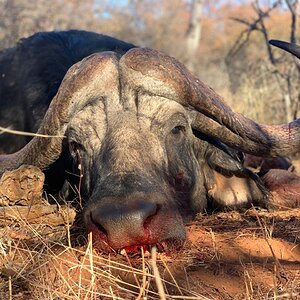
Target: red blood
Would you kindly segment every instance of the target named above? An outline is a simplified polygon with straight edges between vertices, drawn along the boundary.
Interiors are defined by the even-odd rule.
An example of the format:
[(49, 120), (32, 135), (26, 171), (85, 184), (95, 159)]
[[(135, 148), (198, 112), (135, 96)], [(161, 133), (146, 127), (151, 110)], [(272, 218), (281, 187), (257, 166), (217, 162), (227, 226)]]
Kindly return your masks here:
[(140, 252), (142, 247), (144, 251), (144, 252), (148, 250), (149, 247), (145, 245), (131, 245), (133, 246), (128, 246), (124, 248), (128, 254), (129, 253)]
[(289, 122), (288, 127), (288, 134), (289, 138), (288, 139), (290, 143), (291, 135), (291, 129), (292, 131), (291, 126)]
[(182, 184), (181, 183), (183, 179), (185, 174), (184, 171), (179, 171), (176, 176), (175, 178), (175, 182), (178, 184)]

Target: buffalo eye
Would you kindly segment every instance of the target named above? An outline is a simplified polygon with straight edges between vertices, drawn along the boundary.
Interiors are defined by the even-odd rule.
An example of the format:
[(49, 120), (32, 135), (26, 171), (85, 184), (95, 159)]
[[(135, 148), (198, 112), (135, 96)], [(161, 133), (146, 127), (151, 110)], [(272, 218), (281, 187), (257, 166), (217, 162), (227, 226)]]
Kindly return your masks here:
[(84, 147), (79, 143), (73, 140), (72, 139), (69, 143), (69, 148), (70, 152), (73, 157), (77, 158), (80, 152), (84, 151)]
[(171, 131), (171, 133), (175, 136), (179, 135), (185, 132), (185, 127), (183, 126), (175, 126)]

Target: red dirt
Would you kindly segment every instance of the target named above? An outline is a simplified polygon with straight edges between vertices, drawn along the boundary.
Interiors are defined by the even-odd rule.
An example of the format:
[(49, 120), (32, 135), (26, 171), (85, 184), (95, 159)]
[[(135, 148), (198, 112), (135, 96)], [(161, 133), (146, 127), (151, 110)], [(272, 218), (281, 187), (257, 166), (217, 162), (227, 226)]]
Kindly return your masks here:
[[(181, 250), (170, 255), (158, 254), (157, 265), (167, 299), (172, 299), (171, 295), (181, 299), (251, 299), (300, 299), (300, 208), (283, 211), (269, 211), (252, 209), (244, 213), (234, 212), (221, 212), (208, 215), (199, 215), (195, 221), (187, 226), (188, 234), (187, 242)], [(160, 298), (157, 288), (157, 282), (153, 276), (155, 268), (148, 252), (143, 260), (140, 256), (128, 257), (118, 254), (109, 256), (95, 252), (88, 242), (83, 246), (69, 247), (68, 228), (63, 226), (51, 226), (43, 224), (29, 224), (15, 220), (15, 224), (8, 227), (3, 225), (0, 229), (0, 299), (119, 299), (155, 299)], [(75, 241), (78, 236), (70, 239)]]
[[(162, 279), (166, 281), (164, 287), (167, 295), (205, 296), (209, 299), (272, 299), (276, 296), (285, 295), (287, 299), (297, 299), (300, 294), (300, 248), (299, 244), (300, 232), (300, 209), (295, 209), (288, 211), (275, 213), (250, 211), (242, 214), (237, 212), (218, 213), (213, 215), (201, 216), (188, 227), (188, 239), (183, 249), (178, 253), (173, 253), (170, 257), (163, 254), (158, 256), (157, 264), (159, 268)], [(74, 249), (66, 247), (61, 244), (54, 246), (52, 242), (47, 246), (26, 241), (19, 241), (12, 255), (4, 258), (1, 263), (2, 275), (0, 283), (7, 291), (7, 279), (10, 275), (14, 289), (14, 299), (36, 299), (44, 295), (59, 295), (60, 299), (76, 299), (75, 295), (81, 295), (78, 299), (82, 299), (90, 293), (96, 293), (95, 299), (106, 299), (111, 298), (99, 295), (116, 295), (123, 299), (134, 299), (141, 290), (137, 285), (137, 281), (141, 284), (143, 278), (142, 273), (142, 259), (137, 257), (130, 258), (119, 255), (102, 255), (85, 246)], [(156, 289), (156, 282), (151, 276), (151, 258), (144, 258), (147, 269), (147, 286), (146, 299), (159, 299)]]

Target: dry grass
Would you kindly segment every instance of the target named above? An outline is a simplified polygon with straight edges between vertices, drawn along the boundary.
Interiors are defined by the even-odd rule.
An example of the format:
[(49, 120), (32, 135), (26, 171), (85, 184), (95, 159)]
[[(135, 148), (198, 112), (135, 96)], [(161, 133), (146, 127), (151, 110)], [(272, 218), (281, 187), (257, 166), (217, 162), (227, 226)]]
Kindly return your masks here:
[[(141, 257), (135, 258), (105, 255), (97, 252), (93, 248), (90, 235), (85, 246), (70, 247), (71, 243), (68, 239), (71, 235), (68, 224), (63, 227), (53, 229), (54, 234), (46, 230), (42, 224), (33, 226), (22, 220), (16, 220), (17, 225), (13, 228), (2, 228), (0, 243), (1, 272), (0, 287), (0, 299), (113, 299), (208, 299), (197, 293), (181, 288), (173, 276), (171, 281), (161, 278), (158, 264), (168, 270), (169, 258), (165, 260), (161, 254), (157, 257), (156, 248), (152, 249), (152, 254), (141, 252)], [(179, 295), (169, 293), (167, 286), (175, 287)], [(11, 237), (11, 230), (18, 232), (17, 239)], [(31, 239), (23, 238), (29, 236), (29, 231)]]
[[(78, 222), (71, 224), (73, 210), (67, 210), (60, 223), (50, 223), (48, 217), (36, 218), (32, 222), (31, 213), (36, 209), (41, 210), (39, 204), (33, 205), (30, 201), (21, 207), (12, 202), (8, 208), (4, 202), (2, 209), (10, 213), (9, 221), (0, 223), (0, 299), (95, 299), (259, 299), (300, 299), (300, 208), (271, 212), (253, 209), (242, 213), (233, 211), (216, 213), (209, 215), (199, 215), (195, 221), (187, 226), (188, 234), (187, 242), (181, 250), (170, 255), (158, 254), (154, 246), (150, 253), (143, 250), (137, 255), (129, 254), (123, 251), (122, 254), (109, 254), (100, 253), (93, 248), (91, 235), (81, 234), (82, 228), (78, 228)], [(61, 215), (62, 209), (57, 202), (57, 212)], [(16, 173), (24, 171), (21, 167)], [(27, 184), (31, 186), (31, 178)], [(16, 213), (10, 212), (16, 208)]]
[(52, 138), (64, 138), (64, 136), (54, 135), (47, 135), (36, 133), (22, 131), (16, 130), (14, 130), (9, 127), (1, 127), (0, 125), (0, 135), (4, 133), (15, 134), (13, 135), (30, 136), (35, 137)]
[(235, 212), (219, 213), (213, 215), (201, 216), (189, 226), (189, 240), (181, 251), (170, 256), (157, 253), (154, 247), (150, 253), (146, 253), (141, 249), (140, 255), (133, 257), (126, 253), (122, 255), (113, 254), (109, 255), (98, 252), (93, 248), (90, 235), (84, 245), (71, 246), (79, 236), (70, 231), (70, 224), (48, 228), (46, 224), (29, 224), (23, 220), (16, 220), (16, 225), (1, 229), (0, 244), (0, 264), (1, 268), (0, 287), (0, 299), (298, 299), (300, 290), (300, 252), (299, 247), (300, 227), (299, 210), (293, 210), (280, 214), (257, 211), (253, 209), (243, 214)]

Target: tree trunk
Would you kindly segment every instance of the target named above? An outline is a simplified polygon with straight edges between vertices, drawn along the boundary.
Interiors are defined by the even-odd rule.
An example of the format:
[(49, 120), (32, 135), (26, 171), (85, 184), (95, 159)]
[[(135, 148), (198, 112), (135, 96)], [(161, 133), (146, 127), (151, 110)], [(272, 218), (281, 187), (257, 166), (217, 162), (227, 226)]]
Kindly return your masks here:
[(192, 8), (190, 21), (188, 29), (186, 35), (186, 49), (187, 59), (186, 64), (188, 68), (192, 71), (195, 71), (195, 61), (196, 53), (198, 49), (201, 36), (201, 18), (202, 12), (203, 0), (193, 0), (192, 4)]
[(291, 122), (293, 119), (293, 114), (292, 109), (291, 98), (289, 94), (287, 93), (285, 93), (284, 96), (285, 116), (286, 114), (286, 122)]

